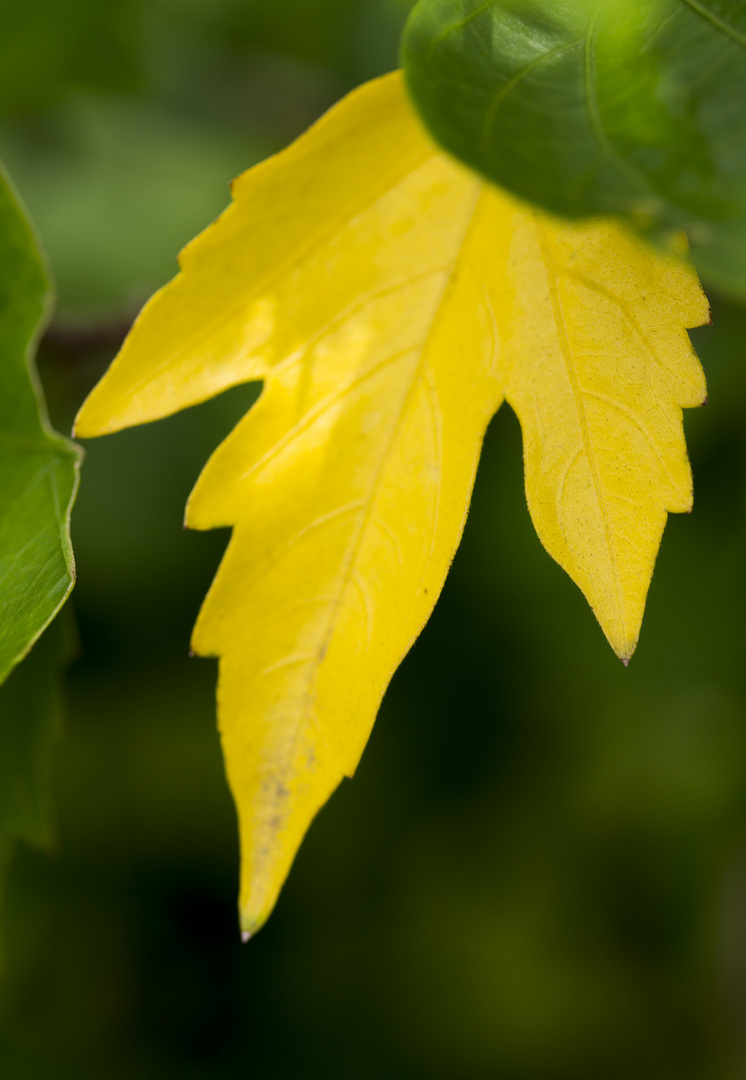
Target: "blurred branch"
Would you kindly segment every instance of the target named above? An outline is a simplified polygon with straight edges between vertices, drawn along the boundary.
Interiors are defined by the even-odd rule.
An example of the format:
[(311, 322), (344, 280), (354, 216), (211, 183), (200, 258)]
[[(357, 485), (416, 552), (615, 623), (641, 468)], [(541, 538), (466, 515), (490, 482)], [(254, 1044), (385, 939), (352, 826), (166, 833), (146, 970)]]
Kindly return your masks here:
[(71, 362), (88, 359), (91, 355), (106, 352), (118, 351), (134, 321), (134, 312), (129, 311), (116, 314), (106, 319), (98, 319), (52, 322), (43, 335), (41, 346), (46, 352), (53, 354), (55, 359)]

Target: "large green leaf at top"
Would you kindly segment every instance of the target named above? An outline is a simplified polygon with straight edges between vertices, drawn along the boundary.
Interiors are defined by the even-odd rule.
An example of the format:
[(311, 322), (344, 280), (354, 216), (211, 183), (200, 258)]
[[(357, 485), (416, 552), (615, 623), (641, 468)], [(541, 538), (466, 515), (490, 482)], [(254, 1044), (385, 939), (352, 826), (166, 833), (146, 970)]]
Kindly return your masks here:
[(0, 683), (25, 655), (64, 602), (74, 582), (74, 565), (69, 533), (69, 513), (77, 486), (79, 451), (73, 444), (52, 431), (46, 417), (33, 361), (34, 344), (51, 304), (49, 283), (33, 231), (6, 177), (0, 172)]
[(431, 133), (446, 149), (490, 179), (527, 200), (565, 217), (615, 213), (654, 233), (684, 227), (689, 231), (694, 261), (704, 278), (731, 291), (746, 293), (746, 2), (741, 0), (419, 0), (404, 35), (403, 56), (409, 90)]

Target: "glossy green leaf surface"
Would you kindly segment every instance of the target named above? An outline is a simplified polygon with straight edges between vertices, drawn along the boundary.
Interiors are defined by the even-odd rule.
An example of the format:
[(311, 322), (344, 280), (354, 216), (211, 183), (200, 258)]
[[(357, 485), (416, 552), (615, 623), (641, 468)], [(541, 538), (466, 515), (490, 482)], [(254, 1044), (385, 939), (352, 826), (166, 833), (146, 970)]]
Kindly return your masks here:
[(410, 19), (403, 41), (403, 57), (409, 90), (432, 135), (450, 152), (511, 192), (565, 217), (615, 213), (655, 235), (684, 226), (688, 231), (695, 263), (706, 280), (734, 292), (746, 293), (746, 3), (739, 0), (473, 0), (420, 0)]
[(49, 284), (33, 232), (7, 179), (0, 172), (0, 683), (25, 655), (65, 601), (74, 581), (74, 565), (69, 534), (69, 516), (77, 485), (79, 451), (71, 442), (52, 432), (45, 415), (33, 361), (33, 347), (49, 307)]

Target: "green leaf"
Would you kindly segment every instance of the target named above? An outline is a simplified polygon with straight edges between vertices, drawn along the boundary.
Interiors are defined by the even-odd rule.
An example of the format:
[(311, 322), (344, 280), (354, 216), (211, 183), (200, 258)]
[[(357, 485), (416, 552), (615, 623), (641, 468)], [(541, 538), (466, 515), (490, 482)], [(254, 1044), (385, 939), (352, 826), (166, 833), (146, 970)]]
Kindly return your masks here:
[(71, 442), (52, 432), (45, 414), (33, 361), (33, 348), (50, 306), (49, 283), (33, 232), (6, 177), (0, 172), (0, 683), (25, 655), (61, 607), (74, 584), (74, 565), (69, 533), (69, 516), (77, 485), (80, 452)]
[(409, 91), (433, 136), (451, 153), (509, 191), (566, 218), (614, 213), (655, 235), (684, 227), (689, 231), (695, 264), (706, 279), (731, 291), (746, 292), (746, 5), (743, 0), (544, 0), (421, 0), (410, 18), (402, 45)]
[(49, 848), (53, 839), (53, 822), (49, 776), (49, 752), (61, 729), (59, 674), (75, 652), (76, 638), (73, 620), (66, 611), (61, 614), (47, 630), (28, 656), (12, 673), (0, 689), (0, 902), (10, 859), (16, 842), (20, 840), (38, 847)]
[(26, 659), (14, 670), (0, 690), (0, 838), (19, 840), (38, 846), (48, 846), (52, 839), (52, 822), (48, 775), (48, 748), (60, 732), (59, 672), (69, 661), (75, 649), (75, 635), (71, 617), (65, 612), (47, 630)]

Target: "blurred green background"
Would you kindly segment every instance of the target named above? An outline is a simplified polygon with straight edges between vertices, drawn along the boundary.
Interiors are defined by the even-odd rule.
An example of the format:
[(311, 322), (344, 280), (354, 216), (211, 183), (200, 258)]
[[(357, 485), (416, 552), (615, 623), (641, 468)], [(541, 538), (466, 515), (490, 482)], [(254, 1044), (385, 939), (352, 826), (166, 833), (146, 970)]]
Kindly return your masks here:
[[(187, 657), (190, 629), (227, 537), (182, 531), (183, 504), (201, 466), (257, 393), (247, 386), (167, 421), (88, 444), (74, 531), (79, 576), (73, 603), (81, 646), (67, 677), (65, 736), (55, 747), (52, 769), (57, 837), (52, 854), (21, 846), (11, 868), (5, 911), (6, 973), (0, 985), (0, 1074), (10, 1080), (311, 1080), (654, 1080), (736, 1080), (746, 1068), (746, 312), (714, 299), (714, 325), (693, 334), (709, 378), (710, 406), (685, 416), (696, 485), (696, 512), (669, 521), (638, 651), (628, 671), (614, 658), (581, 595), (538, 545), (525, 508), (519, 425), (505, 407), (490, 427), (466, 535), (434, 617), (392, 684), (358, 775), (339, 790), (313, 826), (271, 921), (248, 947), (240, 946), (236, 914), (237, 836), (215, 731), (213, 663)], [(58, 311), (39, 358), (52, 416), (63, 430), (112, 355), (140, 301), (174, 273), (176, 251), (226, 205), (229, 178), (288, 142), (353, 85), (396, 65), (397, 36), (409, 5), (405, 0), (29, 0), (0, 8), (0, 151), (44, 239), (59, 289)]]

